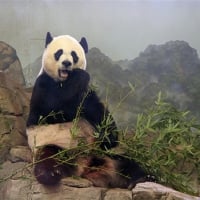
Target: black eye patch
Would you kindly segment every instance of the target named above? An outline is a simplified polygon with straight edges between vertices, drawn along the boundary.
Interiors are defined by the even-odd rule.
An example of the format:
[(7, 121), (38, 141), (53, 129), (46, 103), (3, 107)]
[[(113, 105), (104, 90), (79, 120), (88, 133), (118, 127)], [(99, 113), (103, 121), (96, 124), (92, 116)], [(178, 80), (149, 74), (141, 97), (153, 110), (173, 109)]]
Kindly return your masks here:
[(54, 55), (56, 61), (58, 61), (60, 57), (63, 53), (63, 50), (61, 49), (59, 49)]
[(73, 59), (73, 62), (76, 63), (77, 63), (79, 58), (78, 57), (75, 51), (73, 51), (72, 50), (71, 55)]

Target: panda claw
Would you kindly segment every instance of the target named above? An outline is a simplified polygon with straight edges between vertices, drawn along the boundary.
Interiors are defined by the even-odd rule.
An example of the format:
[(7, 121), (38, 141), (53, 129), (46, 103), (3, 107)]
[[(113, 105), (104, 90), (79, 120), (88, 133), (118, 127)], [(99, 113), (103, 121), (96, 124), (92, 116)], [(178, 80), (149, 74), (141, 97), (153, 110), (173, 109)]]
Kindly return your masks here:
[(54, 172), (51, 172), (51, 175), (52, 177), (55, 176)]
[(61, 172), (58, 168), (55, 172), (56, 174), (61, 175)]

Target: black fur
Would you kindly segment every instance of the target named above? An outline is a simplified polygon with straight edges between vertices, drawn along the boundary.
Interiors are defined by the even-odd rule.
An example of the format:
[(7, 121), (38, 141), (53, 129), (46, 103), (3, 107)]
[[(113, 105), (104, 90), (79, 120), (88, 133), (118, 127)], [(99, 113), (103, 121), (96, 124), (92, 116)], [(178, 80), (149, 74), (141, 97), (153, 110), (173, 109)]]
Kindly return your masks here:
[(47, 47), (49, 43), (52, 43), (50, 42), (54, 39), (53, 38), (50, 33), (51, 32), (47, 32), (45, 44), (45, 49)]
[(71, 54), (73, 58), (73, 62), (76, 63), (77, 63), (79, 58), (78, 57), (75, 51), (72, 51)]
[[(84, 171), (80, 174), (80, 176), (89, 180), (93, 183), (94, 186), (112, 188), (125, 188), (132, 189), (138, 183), (148, 181), (155, 181), (153, 176), (148, 176), (146, 172), (133, 160), (132, 160), (120, 155), (110, 156), (106, 156), (106, 155), (101, 157), (99, 156), (90, 156), (88, 160), (88, 158), (86, 158), (88, 162), (86, 167)], [(85, 164), (84, 160), (77, 164), (81, 165), (81, 162)]]
[(147, 174), (141, 167), (140, 165), (133, 160), (128, 158), (124, 155), (114, 155), (116, 156), (112, 156), (112, 159), (117, 161), (117, 167), (116, 171), (120, 172), (119, 173), (120, 179), (122, 179), (123, 184), (119, 187), (132, 189), (137, 183), (141, 182), (150, 181), (150, 179)]
[(88, 46), (87, 41), (85, 37), (82, 37), (80, 43), (83, 48), (86, 54), (87, 52), (88, 54)]
[(46, 146), (44, 149), (40, 150), (39, 150), (38, 154), (35, 159), (38, 161), (40, 161), (35, 165), (34, 172), (35, 176), (40, 183), (46, 185), (54, 185), (58, 183), (61, 179), (63, 175), (63, 166), (58, 163), (55, 159), (50, 156), (52, 156), (59, 152), (60, 148), (51, 146)]
[[(99, 139), (105, 138), (101, 144), (101, 148), (109, 148), (113, 147), (117, 145), (117, 130), (116, 125), (109, 112), (100, 101), (96, 93), (88, 88), (89, 79), (90, 79), (89, 75), (86, 71), (79, 69), (75, 69), (70, 72), (66, 81), (60, 82), (56, 82), (50, 77), (45, 73), (42, 74), (38, 77), (34, 86), (30, 106), (30, 111), (29, 116), (27, 122), (27, 127), (34, 125), (38, 125), (40, 116), (45, 117), (49, 115), (52, 111), (59, 114), (46, 118), (46, 123), (50, 124), (68, 122), (72, 121), (76, 116), (78, 108), (82, 103), (81, 109), (80, 116), (84, 118), (94, 126), (99, 133)], [(111, 117), (111, 121), (110, 125), (99, 130), (98, 127), (100, 124), (100, 127), (105, 118)], [(104, 136), (105, 132), (108, 133), (108, 139)]]
[(63, 53), (63, 51), (64, 50), (60, 49), (59, 50), (58, 49), (54, 55), (55, 60), (58, 61), (60, 57)]

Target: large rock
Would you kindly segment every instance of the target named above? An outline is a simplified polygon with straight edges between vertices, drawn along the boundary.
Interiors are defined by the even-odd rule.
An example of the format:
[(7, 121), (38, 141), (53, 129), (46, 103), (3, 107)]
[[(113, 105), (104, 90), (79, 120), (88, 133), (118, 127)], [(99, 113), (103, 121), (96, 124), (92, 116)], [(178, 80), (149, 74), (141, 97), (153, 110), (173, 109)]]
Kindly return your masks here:
[(25, 84), (25, 80), (23, 74), (22, 67), (19, 59), (16, 53), (16, 50), (9, 45), (4, 42), (0, 41), (0, 71), (2, 71), (6, 73), (11, 79), (16, 81), (16, 82), (21, 84), (23, 85)]
[(13, 147), (17, 145), (26, 145), (27, 143), (25, 131), (26, 127), (25, 126), (25, 121), (27, 116), (29, 105), (29, 99), (28, 95), (20, 84), (17, 83), (10, 79), (5, 73), (1, 72), (0, 73), (0, 148), (0, 163), (4, 161), (6, 158), (11, 147)]

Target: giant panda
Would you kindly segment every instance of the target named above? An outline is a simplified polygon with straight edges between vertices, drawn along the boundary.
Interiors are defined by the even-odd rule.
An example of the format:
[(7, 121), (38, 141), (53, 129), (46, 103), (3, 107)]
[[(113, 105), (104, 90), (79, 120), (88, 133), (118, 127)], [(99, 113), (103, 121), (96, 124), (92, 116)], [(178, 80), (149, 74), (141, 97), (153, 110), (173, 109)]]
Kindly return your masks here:
[[(108, 110), (102, 103), (94, 90), (90, 89), (89, 84), (90, 77), (86, 70), (86, 59), (85, 55), (88, 51), (88, 47), (86, 39), (82, 38), (80, 42), (68, 35), (54, 37), (48, 32), (46, 36), (45, 49), (42, 58), (42, 66), (33, 88), (30, 104), (30, 110), (27, 122), (27, 132), (29, 144), (34, 152), (35, 165), (34, 166), (34, 173), (36, 178), (41, 184), (48, 185), (54, 185), (59, 183), (62, 177), (67, 176), (78, 176), (86, 178), (92, 182), (94, 186), (109, 187), (127, 187), (134, 186), (137, 182), (146, 180), (146, 173), (139, 167), (137, 163), (122, 156), (110, 156), (106, 155), (100, 156), (94, 154), (81, 156), (72, 160), (75, 165), (63, 162), (61, 163), (53, 156), (58, 154), (64, 149), (70, 150), (77, 145), (70, 135), (73, 124), (78, 118), (77, 125), (83, 138), (86, 137), (86, 142), (93, 143), (103, 150), (107, 150), (116, 146), (118, 138), (116, 123)], [(47, 125), (40, 125), (43, 118)], [(90, 129), (84, 129), (85, 125)]]
[[(87, 42), (85, 38), (81, 39), (80, 43), (75, 39), (68, 35), (64, 35), (53, 38), (48, 31), (46, 38), (45, 49), (42, 59), (42, 67), (34, 85), (31, 99), (29, 116), (27, 122), (27, 127), (38, 124), (40, 117), (46, 117), (46, 123), (50, 124), (68, 122), (74, 120), (77, 116), (77, 111), (80, 110), (80, 116), (86, 119), (90, 124), (94, 126), (99, 134), (99, 138), (101, 141), (101, 148), (110, 148), (117, 145), (117, 128), (112, 116), (110, 114), (108, 110), (99, 99), (95, 91), (91, 90), (89, 87), (89, 74), (85, 71), (86, 67), (86, 61), (85, 54), (88, 50)], [(56, 116), (50, 116), (50, 112), (54, 112)], [(110, 125), (105, 127), (105, 122)], [(107, 137), (104, 137), (105, 133)]]

